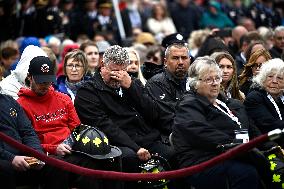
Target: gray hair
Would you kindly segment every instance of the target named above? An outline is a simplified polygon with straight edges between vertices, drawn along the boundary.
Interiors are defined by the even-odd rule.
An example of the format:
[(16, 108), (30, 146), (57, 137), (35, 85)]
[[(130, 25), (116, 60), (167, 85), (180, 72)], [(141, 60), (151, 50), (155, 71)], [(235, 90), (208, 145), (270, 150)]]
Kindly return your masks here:
[(277, 26), (274, 30), (274, 36), (279, 32), (284, 31), (284, 26)]
[(126, 49), (117, 45), (112, 45), (114, 46), (111, 46), (104, 52), (103, 57), (103, 61), (105, 65), (109, 65), (107, 64), (112, 63), (122, 65), (129, 65), (130, 63), (129, 57), (128, 53)]
[(219, 67), (219, 66), (214, 59), (209, 57), (210, 56), (205, 56), (203, 57), (199, 57), (196, 59), (195, 60), (189, 68), (188, 73), (189, 76), (187, 80), (187, 86), (191, 87), (189, 88), (195, 90), (196, 88), (196, 87), (200, 79), (207, 74), (208, 74), (209, 71), (216, 71), (221, 78), (222, 76), (222, 71)]
[(169, 55), (172, 47), (181, 48), (186, 48), (188, 53), (187, 53), (189, 57), (189, 50), (187, 45), (186, 44), (178, 43), (174, 43), (170, 45), (166, 48), (165, 52), (165, 56), (167, 59)]
[(264, 83), (267, 78), (268, 75), (274, 73), (272, 74), (284, 76), (284, 63), (282, 59), (278, 58), (274, 58), (274, 59), (269, 60), (266, 62), (261, 66), (259, 74), (256, 75), (253, 79), (254, 84), (252, 85), (258, 85), (263, 88), (264, 87)]

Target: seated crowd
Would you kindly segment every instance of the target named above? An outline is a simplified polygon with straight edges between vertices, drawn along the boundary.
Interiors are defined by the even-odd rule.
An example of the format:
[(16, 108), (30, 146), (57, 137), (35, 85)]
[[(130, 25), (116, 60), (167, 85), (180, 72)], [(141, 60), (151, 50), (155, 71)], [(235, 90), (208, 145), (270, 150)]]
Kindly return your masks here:
[[(54, 158), (87, 168), (133, 173), (142, 173), (141, 166), (155, 156), (160, 156), (168, 162), (172, 170), (197, 165), (220, 155), (233, 147), (247, 142), (274, 129), (284, 129), (284, 61), (284, 26), (274, 27), (272, 38), (264, 40), (259, 31), (248, 31), (244, 26), (237, 26), (229, 31), (216, 29), (192, 31), (189, 46), (184, 36), (171, 27), (171, 35), (164, 32), (159, 44), (151, 33), (143, 32), (134, 39), (136, 43), (129, 47), (97, 43), (89, 39), (63, 45), (59, 53), (50, 45), (41, 48), (38, 40), (33, 38), (22, 39), (21, 50), (14, 51), (1, 47), (0, 82), (0, 131), (39, 152)], [(284, 185), (284, 181), (275, 181), (264, 153), (279, 146), (284, 147), (284, 139), (280, 138), (276, 140), (264, 142), (252, 150), (184, 178), (171, 180), (162, 184), (159, 188), (180, 189), (196, 188), (237, 189), (241, 188), (256, 189), (277, 189)], [(120, 189), (147, 188), (142, 182), (132, 181), (107, 180), (84, 176), (59, 169), (26, 154), (0, 140), (0, 179), (1, 187), (12, 189), (24, 185), (35, 185), (41, 188)], [(19, 58), (16, 64), (3, 65), (2, 54), (6, 50), (13, 61)], [(203, 16), (204, 25), (209, 20)], [(156, 6), (157, 12), (164, 6)], [(284, 174), (279, 176), (284, 180)], [(219, 8), (212, 4), (212, 8)]]

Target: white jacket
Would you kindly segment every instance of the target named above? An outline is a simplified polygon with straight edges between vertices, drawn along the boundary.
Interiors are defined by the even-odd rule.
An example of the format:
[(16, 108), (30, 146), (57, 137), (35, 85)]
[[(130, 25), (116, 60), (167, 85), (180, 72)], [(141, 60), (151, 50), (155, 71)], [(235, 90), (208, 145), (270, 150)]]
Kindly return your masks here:
[(14, 71), (12, 71), (10, 75), (3, 79), (0, 83), (1, 93), (6, 94), (12, 96), (15, 100), (19, 99), (17, 94), (19, 91), (21, 87), (25, 87), (25, 79), (26, 79), (30, 63), (31, 60), (35, 57), (40, 56), (44, 56), (48, 57), (46, 53), (39, 47), (32, 45), (30, 45), (25, 48), (17, 65)]

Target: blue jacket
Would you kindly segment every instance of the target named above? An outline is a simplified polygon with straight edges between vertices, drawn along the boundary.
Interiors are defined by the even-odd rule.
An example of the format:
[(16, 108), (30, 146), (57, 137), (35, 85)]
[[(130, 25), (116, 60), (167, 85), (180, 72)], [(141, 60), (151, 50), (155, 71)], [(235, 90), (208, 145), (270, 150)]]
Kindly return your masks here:
[[(30, 122), (25, 113), (21, 107), (12, 97), (0, 93), (0, 131), (16, 140), (21, 143), (33, 148), (38, 151), (43, 152), (41, 147), (40, 142)], [(0, 159), (3, 160), (12, 161), (16, 155), (23, 155), (23, 153), (0, 140)]]
[[(57, 82), (55, 86), (54, 85), (55, 90), (65, 94), (69, 96), (71, 99), (71, 95), (68, 91), (66, 85), (66, 76), (64, 75), (62, 75), (57, 78)], [(84, 76), (83, 81), (87, 81), (91, 79), (91, 77), (89, 76)]]

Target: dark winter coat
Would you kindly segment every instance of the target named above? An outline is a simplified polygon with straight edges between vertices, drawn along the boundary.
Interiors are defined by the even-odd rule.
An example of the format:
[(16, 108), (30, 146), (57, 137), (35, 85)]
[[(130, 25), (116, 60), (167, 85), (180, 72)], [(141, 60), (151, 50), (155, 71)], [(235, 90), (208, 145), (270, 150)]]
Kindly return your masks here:
[[(179, 105), (174, 122), (173, 129), (173, 134), (172, 136), (174, 147), (177, 153), (179, 166), (184, 167), (200, 163), (210, 159), (220, 154), (216, 147), (219, 145), (237, 142), (234, 131), (240, 129), (239, 125), (211, 104), (206, 97), (200, 95), (189, 90), (184, 96)], [(239, 101), (232, 99), (226, 99), (222, 98), (221, 100), (227, 105), (234, 115), (238, 117), (239, 121), (243, 129), (248, 129), (250, 139), (261, 133), (252, 123), (247, 116), (244, 106)]]
[[(282, 130), (283, 128), (284, 130), (284, 121), (280, 119), (278, 114), (271, 101), (268, 99), (266, 91), (260, 88), (255, 87), (248, 95), (245, 100), (244, 103), (246, 109), (250, 118), (253, 119), (256, 125), (260, 130), (262, 133), (266, 133), (270, 131), (278, 128)], [(284, 118), (284, 105), (281, 100), (280, 97), (279, 99), (275, 101), (278, 106), (279, 110), (281, 114), (282, 118)], [(284, 144), (284, 140), (282, 139), (282, 140), (277, 142), (281, 142), (281, 146), (282, 145)]]
[(270, 55), (271, 53), (272, 58), (282, 58), (283, 54), (284, 54), (284, 50), (283, 50), (279, 48), (274, 46), (275, 47), (272, 47), (269, 51)]
[(178, 101), (181, 99), (186, 90), (186, 79), (182, 80), (178, 80), (174, 78), (172, 74), (171, 74), (167, 71), (165, 71), (154, 76), (149, 80), (147, 81), (146, 86), (147, 90), (149, 94), (159, 105), (161, 109), (165, 112), (167, 112), (163, 115), (167, 115), (169, 116), (160, 117), (161, 120), (164, 120), (164, 125), (168, 125), (168, 131), (172, 132), (171, 131), (171, 127), (172, 123), (175, 113)]
[(83, 124), (94, 126), (96, 126), (104, 132), (108, 137), (111, 144), (122, 147), (128, 147), (136, 151), (142, 147), (146, 148), (154, 142), (160, 139), (160, 134), (158, 130), (153, 127), (157, 125), (155, 120), (159, 115), (156, 107), (150, 97), (146, 99), (141, 95), (145, 93), (141, 90), (143, 89), (142, 84), (139, 80), (133, 80), (130, 88), (126, 90), (122, 90), (123, 94), (122, 95), (118, 94), (116, 90), (107, 86), (102, 79), (100, 73), (95, 73), (94, 80), (86, 82), (78, 91), (74, 104), (79, 117)]
[[(11, 97), (6, 95), (0, 94), (0, 131), (16, 140), (21, 143), (33, 148), (38, 151), (43, 152), (41, 147), (40, 142), (30, 122), (25, 113), (19, 104)], [(23, 153), (4, 142), (0, 139), (0, 159), (3, 160), (12, 161), (16, 155), (23, 155)]]

